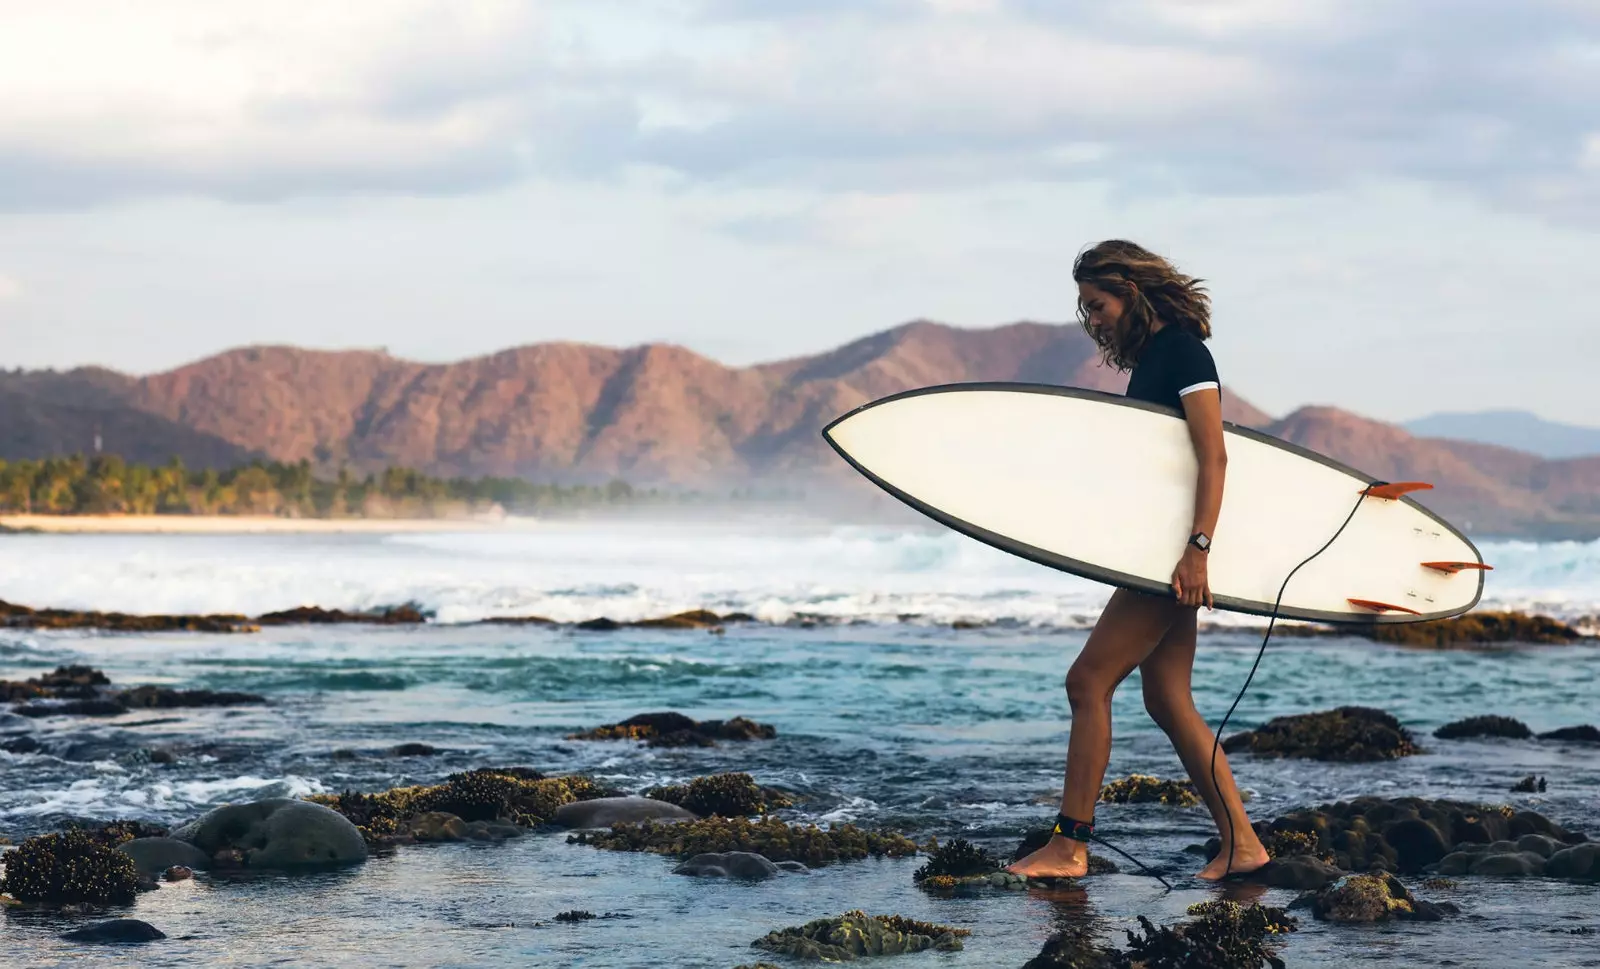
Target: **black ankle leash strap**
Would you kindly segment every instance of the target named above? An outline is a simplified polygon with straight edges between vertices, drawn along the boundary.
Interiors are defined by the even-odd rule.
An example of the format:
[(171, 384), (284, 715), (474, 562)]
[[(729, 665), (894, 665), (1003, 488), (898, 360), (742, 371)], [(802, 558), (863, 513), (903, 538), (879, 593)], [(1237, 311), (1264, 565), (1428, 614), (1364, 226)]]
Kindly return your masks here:
[(1159, 881), (1169, 892), (1173, 887), (1158, 873), (1150, 869), (1140, 860), (1096, 835), (1093, 822), (1086, 822), (1058, 813), (1051, 833), (1085, 843), (1093, 842), (1109, 849), (1138, 865), (1142, 872)]

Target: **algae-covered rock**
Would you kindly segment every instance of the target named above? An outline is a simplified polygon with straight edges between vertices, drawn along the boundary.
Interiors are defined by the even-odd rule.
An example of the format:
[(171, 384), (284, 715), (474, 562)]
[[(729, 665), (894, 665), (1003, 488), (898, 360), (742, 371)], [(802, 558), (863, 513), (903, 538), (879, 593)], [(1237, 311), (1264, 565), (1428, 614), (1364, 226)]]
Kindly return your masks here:
[(667, 785), (650, 788), (643, 792), (645, 797), (676, 804), (702, 817), (716, 816), (738, 817), (762, 814), (784, 807), (791, 806), (792, 802), (780, 792), (759, 786), (748, 773), (723, 773), (695, 779), (684, 785)]
[(1463, 719), (1442, 726), (1434, 732), (1434, 736), (1441, 739), (1459, 739), (1481, 737), (1501, 737), (1513, 739), (1529, 739), (1534, 735), (1525, 723), (1513, 718), (1495, 715), (1483, 715)]
[(1156, 803), (1185, 807), (1199, 804), (1200, 800), (1192, 782), (1188, 780), (1168, 780), (1148, 775), (1134, 774), (1108, 783), (1102, 788), (1099, 798), (1102, 803)]
[(1449, 903), (1434, 904), (1420, 901), (1394, 876), (1383, 874), (1346, 876), (1316, 894), (1296, 901), (1295, 906), (1309, 906), (1317, 919), (1338, 923), (1370, 923), (1396, 920), (1417, 921), (1436, 921), (1447, 914), (1456, 914), (1458, 910)]
[(774, 862), (797, 861), (815, 867), (843, 860), (853, 860), (874, 856), (907, 857), (917, 853), (917, 845), (905, 836), (865, 831), (853, 825), (835, 826), (825, 830), (814, 825), (788, 824), (771, 817), (752, 822), (746, 818), (718, 818), (670, 823), (615, 824), (610, 831), (593, 833), (580, 832), (568, 837), (569, 843), (586, 844), (608, 850), (649, 852), (687, 858), (700, 854), (743, 850), (760, 853)]
[(718, 740), (743, 741), (776, 738), (776, 729), (770, 725), (756, 723), (743, 717), (735, 717), (729, 720), (696, 721), (680, 713), (669, 711), (640, 714), (616, 724), (605, 725), (588, 731), (567, 735), (566, 740), (641, 740), (651, 747), (676, 747), (715, 746)]
[(867, 956), (891, 955), (929, 950), (954, 951), (962, 949), (961, 939), (971, 934), (969, 930), (920, 922), (896, 916), (870, 916), (859, 910), (853, 910), (837, 917), (818, 919), (804, 925), (775, 931), (752, 943), (754, 947), (806, 960), (844, 962)]
[(369, 844), (377, 845), (405, 839), (408, 820), (431, 812), (450, 813), (468, 822), (485, 821), (505, 821), (531, 828), (551, 821), (563, 805), (611, 796), (612, 792), (581, 775), (549, 777), (524, 767), (478, 769), (450, 775), (443, 784), (403, 787), (373, 794), (346, 791), (336, 795), (311, 795), (306, 800), (331, 808), (355, 824)]
[(138, 890), (139, 875), (133, 859), (127, 855), (95, 840), (79, 829), (60, 834), (48, 834), (28, 839), (4, 856), (5, 872), (0, 881), (0, 891), (21, 901), (55, 905), (89, 904), (94, 905), (127, 904), (132, 902)]
[(983, 876), (999, 871), (1002, 867), (997, 860), (991, 857), (986, 849), (973, 845), (964, 839), (957, 838), (937, 847), (928, 861), (913, 873), (913, 881), (919, 884), (934, 876), (949, 876), (954, 879)]
[(1341, 762), (1368, 762), (1395, 759), (1420, 752), (1409, 732), (1392, 715), (1377, 709), (1355, 706), (1347, 706), (1328, 711), (1275, 718), (1254, 730), (1230, 736), (1223, 741), (1222, 748), (1230, 753), (1244, 751), (1267, 757), (1292, 757)]

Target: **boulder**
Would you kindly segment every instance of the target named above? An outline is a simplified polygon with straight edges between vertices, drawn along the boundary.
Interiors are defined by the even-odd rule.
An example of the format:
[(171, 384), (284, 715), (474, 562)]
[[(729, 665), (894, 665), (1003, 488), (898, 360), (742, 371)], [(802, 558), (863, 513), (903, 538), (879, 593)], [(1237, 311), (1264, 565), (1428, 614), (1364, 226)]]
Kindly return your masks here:
[(722, 853), (704, 853), (693, 856), (675, 868), (673, 873), (706, 877), (725, 877), (747, 880), (764, 880), (778, 873), (779, 867), (762, 855), (748, 852), (734, 851)]
[(197, 870), (206, 870), (210, 865), (210, 855), (189, 842), (171, 837), (145, 837), (130, 840), (118, 845), (116, 849), (131, 857), (138, 871), (144, 875), (160, 874), (175, 865)]
[(164, 933), (147, 923), (137, 919), (114, 919), (79, 928), (62, 934), (61, 938), (74, 942), (98, 944), (137, 944), (167, 938)]
[(461, 841), (466, 837), (466, 824), (456, 815), (439, 811), (430, 811), (408, 820), (406, 833), (417, 842), (438, 842)]
[(1563, 848), (1550, 856), (1544, 867), (1544, 874), (1552, 877), (1596, 881), (1600, 881), (1600, 842), (1589, 842), (1569, 847)]
[(608, 828), (617, 823), (638, 823), (650, 820), (663, 821), (683, 821), (696, 820), (696, 814), (682, 807), (663, 801), (640, 797), (610, 797), (575, 802), (559, 806), (552, 820), (563, 827), (585, 829)]
[(1543, 873), (1545, 865), (1545, 858), (1537, 853), (1512, 850), (1508, 852), (1486, 852), (1478, 856), (1467, 871), (1470, 875), (1508, 877), (1538, 875)]
[(288, 869), (345, 865), (367, 860), (367, 846), (358, 828), (339, 813), (319, 804), (288, 798), (270, 798), (254, 802), (221, 806), (171, 832), (171, 837), (189, 842), (216, 859), (219, 854), (250, 869)]
[(1305, 758), (1328, 761), (1367, 762), (1394, 759), (1420, 752), (1409, 733), (1392, 715), (1381, 710), (1356, 706), (1345, 706), (1333, 710), (1275, 718), (1254, 730), (1231, 736), (1223, 740), (1223, 749), (1229, 752), (1248, 751), (1259, 756)]

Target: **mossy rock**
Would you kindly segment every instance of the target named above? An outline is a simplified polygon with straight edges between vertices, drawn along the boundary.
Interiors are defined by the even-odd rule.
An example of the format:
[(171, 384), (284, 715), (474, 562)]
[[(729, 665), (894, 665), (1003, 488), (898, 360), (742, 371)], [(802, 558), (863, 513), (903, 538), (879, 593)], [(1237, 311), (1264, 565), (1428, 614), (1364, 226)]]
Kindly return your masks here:
[(1109, 782), (1101, 790), (1099, 801), (1103, 803), (1156, 803), (1182, 807), (1198, 805), (1201, 801), (1192, 782), (1188, 780), (1168, 780), (1149, 775), (1132, 774), (1126, 777)]
[(956, 951), (963, 949), (961, 939), (970, 935), (970, 930), (916, 921), (899, 916), (870, 916), (858, 909), (837, 917), (818, 919), (804, 925), (775, 931), (752, 943), (754, 947), (805, 960), (836, 962), (851, 961), (863, 956), (891, 955), (929, 950)]
[(1441, 739), (1462, 739), (1488, 736), (1516, 739), (1528, 739), (1533, 737), (1533, 732), (1522, 722), (1513, 718), (1494, 715), (1482, 715), (1463, 719), (1444, 725), (1434, 731), (1434, 736)]
[(1264, 757), (1292, 757), (1341, 762), (1370, 762), (1395, 759), (1421, 752), (1410, 734), (1395, 717), (1381, 710), (1357, 706), (1344, 706), (1332, 710), (1274, 718), (1256, 729), (1231, 736), (1223, 741), (1223, 749), (1230, 753), (1245, 751)]
[(793, 804), (782, 792), (760, 787), (748, 773), (724, 773), (697, 778), (684, 785), (667, 785), (646, 789), (644, 796), (678, 805), (700, 816), (741, 817), (762, 814)]
[(306, 799), (337, 811), (355, 824), (369, 844), (384, 844), (403, 838), (409, 819), (436, 811), (454, 815), (465, 821), (508, 821), (528, 828), (548, 823), (560, 806), (571, 802), (611, 796), (616, 793), (581, 775), (548, 777), (525, 767), (479, 769), (450, 775), (443, 784), (402, 787), (374, 794), (346, 791), (336, 795), (311, 795)]
[(744, 741), (776, 738), (775, 727), (737, 716), (728, 720), (696, 721), (686, 715), (673, 711), (639, 714), (624, 721), (565, 736), (570, 740), (641, 740), (651, 747), (711, 747), (721, 740)]
[(5, 873), (0, 882), (0, 891), (21, 901), (53, 905), (89, 904), (94, 905), (129, 904), (138, 892), (138, 874), (133, 858), (96, 840), (81, 830), (71, 830), (63, 834), (48, 834), (28, 839), (4, 856)]
[(568, 837), (568, 843), (586, 844), (608, 850), (648, 852), (688, 859), (698, 854), (743, 851), (761, 854), (773, 862), (798, 861), (812, 867), (873, 856), (908, 857), (917, 854), (917, 845), (900, 834), (869, 832), (848, 824), (823, 830), (814, 825), (787, 824), (770, 816), (754, 822), (744, 818), (715, 817), (703, 820), (666, 823), (615, 824), (609, 832), (579, 832)]

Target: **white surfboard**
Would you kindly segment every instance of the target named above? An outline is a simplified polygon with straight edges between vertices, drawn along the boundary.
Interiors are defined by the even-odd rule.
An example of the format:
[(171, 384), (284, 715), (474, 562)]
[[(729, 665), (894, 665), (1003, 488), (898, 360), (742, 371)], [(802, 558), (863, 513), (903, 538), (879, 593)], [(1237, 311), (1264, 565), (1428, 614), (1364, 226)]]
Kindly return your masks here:
[[(912, 390), (869, 403), (833, 421), (822, 433), (839, 454), (866, 477), (920, 512), (964, 534), (1035, 562), (1116, 586), (1171, 596), (1170, 577), (1185, 548), (1193, 518), (1197, 462), (1185, 420), (1170, 408), (1090, 390), (1018, 383), (967, 383)], [(1479, 602), (1485, 566), (1474, 544), (1442, 518), (1407, 497), (1362, 496), (1376, 480), (1322, 455), (1254, 430), (1227, 423), (1224, 428), (1228, 460), (1223, 504), (1207, 566), (1215, 607), (1259, 615), (1271, 614), (1286, 576), (1331, 539), (1349, 516), (1349, 524), (1326, 551), (1295, 573), (1276, 612), (1279, 617), (1327, 622), (1405, 622), (1458, 616)], [(1403, 484), (1380, 493), (1404, 492)]]

